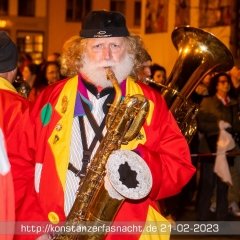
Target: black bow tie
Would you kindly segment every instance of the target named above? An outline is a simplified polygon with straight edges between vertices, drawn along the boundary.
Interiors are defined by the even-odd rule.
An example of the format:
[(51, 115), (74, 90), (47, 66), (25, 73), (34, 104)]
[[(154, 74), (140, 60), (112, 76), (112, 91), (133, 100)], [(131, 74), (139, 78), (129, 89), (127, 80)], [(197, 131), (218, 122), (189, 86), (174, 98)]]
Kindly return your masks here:
[(107, 114), (109, 109), (108, 103), (109, 104), (111, 104), (113, 102), (115, 95), (115, 91), (113, 87), (108, 87), (104, 89), (99, 93), (97, 87), (91, 83), (83, 79), (82, 80), (82, 81), (84, 85), (87, 89), (89, 91), (97, 98), (101, 98), (109, 94), (109, 95), (106, 99), (103, 105), (103, 110), (104, 114)]

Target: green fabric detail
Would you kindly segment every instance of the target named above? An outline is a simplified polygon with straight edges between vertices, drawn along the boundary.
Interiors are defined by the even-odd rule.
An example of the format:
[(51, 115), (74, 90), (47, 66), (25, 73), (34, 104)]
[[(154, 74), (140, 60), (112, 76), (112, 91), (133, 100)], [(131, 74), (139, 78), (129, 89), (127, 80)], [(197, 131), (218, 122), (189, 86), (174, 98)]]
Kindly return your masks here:
[(41, 114), (41, 119), (43, 126), (46, 126), (50, 121), (52, 113), (52, 107), (50, 103), (46, 104), (42, 109)]

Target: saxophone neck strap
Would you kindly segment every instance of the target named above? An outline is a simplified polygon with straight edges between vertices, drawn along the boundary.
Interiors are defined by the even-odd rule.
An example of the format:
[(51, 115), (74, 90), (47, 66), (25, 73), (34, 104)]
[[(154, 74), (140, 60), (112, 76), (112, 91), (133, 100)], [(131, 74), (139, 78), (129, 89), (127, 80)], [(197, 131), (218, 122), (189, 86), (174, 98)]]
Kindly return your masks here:
[[(105, 125), (106, 114), (100, 126), (98, 124), (92, 113), (88, 104), (86, 104), (81, 98), (82, 103), (86, 116), (88, 119), (91, 126), (95, 133), (95, 137), (97, 137), (98, 141), (101, 142), (103, 138), (103, 133), (102, 135), (103, 128)], [(81, 137), (85, 137), (84, 138), (85, 143), (83, 143), (83, 147), (87, 149), (86, 133), (84, 125), (83, 126), (80, 120), (81, 118), (83, 123), (83, 116), (79, 116), (79, 121), (80, 127)], [(82, 135), (83, 132), (86, 135), (84, 136)], [(101, 128), (102, 124), (104, 126)], [(83, 138), (82, 141), (83, 142)]]

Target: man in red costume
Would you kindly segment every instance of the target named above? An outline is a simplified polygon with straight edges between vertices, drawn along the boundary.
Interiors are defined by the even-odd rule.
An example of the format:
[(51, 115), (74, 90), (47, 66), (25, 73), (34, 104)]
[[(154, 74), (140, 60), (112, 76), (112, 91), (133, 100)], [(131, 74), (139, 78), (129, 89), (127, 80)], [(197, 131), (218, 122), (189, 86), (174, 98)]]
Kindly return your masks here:
[[(7, 232), (1, 232), (1, 239), (12, 239), (12, 235), (10, 233), (10, 227), (13, 222), (15, 218), (14, 203), (14, 196), (12, 176), (11, 169), (6, 153), (5, 140), (7, 141), (10, 135), (23, 113), (27, 110), (29, 105), (28, 101), (24, 99), (20, 96), (12, 85), (12, 82), (16, 79), (18, 58), (18, 51), (16, 46), (8, 35), (5, 31), (0, 31), (0, 215), (1, 229)], [(4, 222), (6, 222), (5, 229), (1, 227), (3, 227)], [(12, 146), (9, 145), (8, 148)], [(8, 223), (11, 225), (6, 224)]]
[(5, 139), (7, 140), (11, 132), (14, 128), (16, 124), (29, 106), (29, 102), (20, 96), (15, 89), (12, 84), (16, 78), (17, 73), (18, 55), (18, 51), (17, 47), (5, 31), (0, 31), (0, 114), (0, 125), (2, 128)]
[[(80, 178), (85, 175), (86, 168), (96, 151), (103, 135), (106, 133), (105, 122), (105, 116), (108, 111), (108, 104), (113, 102), (115, 92), (110, 81), (106, 77), (106, 67), (110, 67), (115, 74), (122, 91), (122, 98), (129, 95), (142, 94), (149, 100), (150, 108), (145, 121), (137, 137), (126, 145), (122, 145), (121, 149), (127, 149), (127, 152), (137, 152), (144, 160), (151, 171), (152, 180), (152, 188), (148, 195), (142, 199), (136, 200), (126, 199), (115, 215), (113, 226), (124, 223), (127, 225), (139, 222), (142, 228), (147, 221), (156, 222), (162, 219), (156, 204), (157, 200), (179, 193), (195, 172), (195, 168), (191, 164), (188, 146), (165, 102), (161, 96), (151, 88), (141, 83), (136, 83), (133, 79), (142, 62), (141, 55), (145, 49), (140, 37), (130, 35), (123, 15), (117, 12), (99, 11), (91, 11), (84, 20), (79, 36), (73, 37), (65, 43), (61, 57), (61, 66), (62, 74), (68, 78), (50, 86), (39, 96), (30, 114), (19, 125), (18, 133), (12, 137), (12, 143), (16, 145), (20, 139), (21, 143), (21, 148), (11, 148), (11, 163), (22, 175), (14, 176), (16, 192), (21, 196), (25, 194), (24, 198), (17, 198), (16, 207), (17, 221), (41, 222), (52, 224), (57, 224), (65, 221), (75, 200)], [(122, 234), (108, 233), (105, 239), (160, 239), (160, 235), (152, 232), (143, 234), (139, 231), (133, 234), (129, 231)], [(35, 239), (37, 235), (29, 236), (17, 229), (16, 239)], [(38, 239), (49, 239), (49, 235), (44, 233), (46, 229), (40, 235)], [(47, 230), (55, 230), (48, 227)]]

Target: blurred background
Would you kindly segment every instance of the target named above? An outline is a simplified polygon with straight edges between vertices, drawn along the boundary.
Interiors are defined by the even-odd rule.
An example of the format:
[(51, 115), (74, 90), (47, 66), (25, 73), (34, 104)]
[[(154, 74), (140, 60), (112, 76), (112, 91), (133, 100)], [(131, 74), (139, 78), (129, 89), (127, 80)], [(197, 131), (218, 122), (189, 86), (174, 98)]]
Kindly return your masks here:
[(154, 62), (166, 67), (167, 73), (170, 73), (178, 54), (171, 41), (171, 34), (175, 27), (183, 25), (189, 25), (193, 27), (199, 27), (212, 33), (220, 39), (232, 52), (235, 58), (239, 58), (239, 22), (240, 1), (236, 0), (130, 0), (31, 0), (0, 0), (0, 30), (6, 30), (18, 46), (19, 54), (27, 54), (31, 56), (35, 63), (39, 64), (49, 55), (54, 52), (61, 53), (62, 47), (64, 42), (71, 37), (78, 34), (81, 28), (81, 23), (84, 16), (91, 10), (99, 10), (103, 9), (123, 12), (126, 17), (128, 27), (132, 33), (141, 35), (148, 48), (150, 54)]

